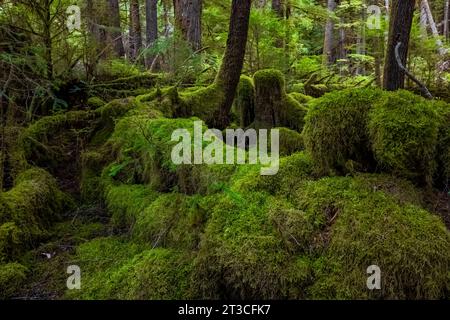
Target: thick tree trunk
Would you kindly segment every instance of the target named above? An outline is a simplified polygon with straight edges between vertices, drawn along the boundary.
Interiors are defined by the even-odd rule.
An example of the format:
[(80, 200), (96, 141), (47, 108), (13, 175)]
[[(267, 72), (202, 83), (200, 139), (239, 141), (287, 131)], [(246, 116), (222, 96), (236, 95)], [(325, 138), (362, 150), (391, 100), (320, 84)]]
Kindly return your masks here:
[(202, 30), (201, 26), (202, 16), (202, 4), (203, 0), (174, 0), (174, 8), (175, 14), (176, 26), (185, 40), (189, 42), (193, 50), (197, 50), (201, 49), (202, 39)]
[(401, 41), (402, 45), (399, 51), (400, 61), (406, 66), (411, 29), (415, 5), (415, 0), (393, 0), (391, 7), (391, 13), (388, 45), (385, 63), (384, 76), (384, 89), (394, 91), (404, 87), (405, 74), (401, 69), (396, 60), (395, 49), (398, 43)]
[[(324, 62), (327, 66), (335, 63), (337, 59), (336, 54), (336, 43), (334, 35), (335, 24), (333, 18), (329, 17), (325, 27), (324, 42)], [(330, 13), (335, 11), (337, 6), (339, 2), (338, 0), (328, 0), (327, 8)]]
[[(158, 0), (146, 0), (146, 45), (150, 50), (158, 39), (158, 15), (157, 10)], [(150, 68), (153, 64), (155, 58), (156, 58), (154, 54), (151, 54), (146, 57), (146, 66)]]
[(125, 54), (124, 45), (123, 45), (121, 28), (120, 15), (119, 4), (119, 0), (108, 0), (109, 8), (109, 17), (111, 30), (109, 33), (110, 39), (111, 39), (115, 54), (119, 57), (123, 57)]
[(224, 98), (215, 117), (215, 126), (221, 128), (225, 127), (228, 123), (229, 119), (229, 115), (236, 92), (243, 66), (247, 42), (251, 5), (252, 0), (233, 0), (230, 19), (229, 31), (225, 53), (221, 67), (215, 81), (216, 85), (220, 86), (224, 92)]
[(140, 17), (139, 0), (130, 0), (130, 57), (132, 61), (137, 59), (142, 48), (142, 41), (141, 28)]

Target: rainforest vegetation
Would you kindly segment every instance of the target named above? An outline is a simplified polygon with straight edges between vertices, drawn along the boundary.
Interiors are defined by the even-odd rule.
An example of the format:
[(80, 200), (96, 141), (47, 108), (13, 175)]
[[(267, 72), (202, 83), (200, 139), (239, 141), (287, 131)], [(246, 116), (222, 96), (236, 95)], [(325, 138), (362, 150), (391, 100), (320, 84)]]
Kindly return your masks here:
[[(450, 2), (446, 0), (0, 0), (0, 299), (147, 299), (450, 299)], [(194, 123), (202, 120), (201, 130), (252, 129), (279, 130), (280, 167), (276, 175), (261, 175), (261, 164), (174, 164), (171, 157), (175, 142), (171, 138), (175, 129), (194, 134)], [(377, 266), (381, 272), (380, 288), (368, 288), (368, 267)], [(78, 287), (69, 270), (80, 270)]]

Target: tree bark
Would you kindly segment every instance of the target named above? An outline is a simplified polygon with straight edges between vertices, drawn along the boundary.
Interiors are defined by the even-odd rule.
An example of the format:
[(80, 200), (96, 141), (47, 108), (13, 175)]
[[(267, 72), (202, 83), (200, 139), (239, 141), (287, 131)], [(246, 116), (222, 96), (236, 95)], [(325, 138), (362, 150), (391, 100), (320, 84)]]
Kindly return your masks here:
[[(157, 12), (158, 0), (146, 0), (146, 45), (148, 49), (152, 48), (155, 44), (158, 39), (158, 14)], [(155, 54), (149, 54), (146, 58), (146, 66), (150, 68), (153, 64), (155, 58)]]
[(444, 55), (446, 54), (446, 50), (440, 38), (439, 39), (439, 34), (431, 9), (429, 5), (428, 0), (422, 0), (422, 7), (426, 14), (428, 22), (430, 26), (432, 33), (436, 40), (436, 45), (437, 43), (439, 53), (440, 55)]
[(285, 14), (284, 16), (283, 4), (282, 0), (272, 0), (272, 10), (277, 14), (279, 18), (284, 18)]
[(404, 87), (405, 74), (399, 65), (398, 65), (395, 53), (395, 48), (400, 41), (402, 45), (399, 51), (399, 56), (403, 65), (406, 65), (412, 24), (415, 5), (415, 0), (394, 0), (390, 8), (391, 12), (390, 25), (387, 51), (385, 63), (383, 85), (386, 90), (394, 91)]
[(137, 59), (142, 48), (142, 39), (141, 30), (140, 15), (139, 0), (130, 0), (130, 57), (132, 61)]
[(201, 49), (202, 41), (202, 31), (201, 24), (203, 0), (174, 0), (174, 6), (176, 26), (179, 31), (184, 39), (189, 43), (194, 51)]
[(227, 43), (226, 49), (222, 64), (215, 81), (216, 85), (222, 87), (224, 92), (224, 99), (219, 108), (215, 118), (215, 122), (216, 127), (221, 128), (225, 127), (228, 123), (229, 119), (229, 115), (236, 92), (243, 66), (245, 54), (248, 35), (249, 23), (251, 7), (251, 0), (233, 0), (232, 5)]
[(119, 0), (108, 0), (109, 8), (109, 17), (111, 30), (109, 35), (114, 49), (115, 54), (119, 57), (123, 57), (125, 54), (124, 45), (123, 45), (121, 28), (120, 15), (119, 4)]
[[(337, 61), (336, 52), (336, 43), (334, 35), (334, 31), (335, 25), (333, 18), (329, 17), (326, 24), (324, 38), (324, 64), (329, 65), (333, 64)], [(335, 11), (338, 4), (340, 0), (327, 0), (327, 7), (330, 14)]]
[(449, 40), (449, 24), (450, 6), (450, 0), (446, 0), (445, 2), (444, 13), (444, 19), (443, 24), (444, 22), (443, 32), (445, 39)]

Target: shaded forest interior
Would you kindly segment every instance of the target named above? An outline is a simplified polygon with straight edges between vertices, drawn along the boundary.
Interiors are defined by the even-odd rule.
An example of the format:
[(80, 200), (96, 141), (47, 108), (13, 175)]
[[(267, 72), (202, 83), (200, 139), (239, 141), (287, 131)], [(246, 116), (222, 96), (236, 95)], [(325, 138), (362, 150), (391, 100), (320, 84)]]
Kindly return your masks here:
[[(0, 0), (0, 299), (346, 299), (450, 299), (450, 0), (115, 0)], [(174, 164), (172, 132), (182, 129), (193, 137), (197, 121), (202, 121), (201, 135), (211, 128), (222, 134), (227, 129), (279, 131), (279, 172), (272, 176), (260, 175), (262, 164)], [(380, 290), (366, 289), (368, 266), (378, 265), (384, 276)], [(68, 288), (67, 267), (76, 265), (82, 271), (81, 288)], [(233, 149), (249, 158), (252, 149), (247, 144), (243, 150)], [(213, 139), (221, 151), (230, 146)]]

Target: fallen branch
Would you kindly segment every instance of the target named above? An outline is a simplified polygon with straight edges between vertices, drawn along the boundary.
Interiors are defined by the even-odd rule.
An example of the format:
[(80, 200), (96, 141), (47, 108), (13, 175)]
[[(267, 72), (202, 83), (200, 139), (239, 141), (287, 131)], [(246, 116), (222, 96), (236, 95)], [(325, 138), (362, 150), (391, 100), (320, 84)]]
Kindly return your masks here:
[(421, 82), (410, 72), (409, 72), (403, 64), (400, 57), (399, 50), (403, 43), (399, 42), (398, 43), (395, 48), (395, 54), (396, 60), (400, 69), (414, 82), (418, 85), (425, 96), (429, 99), (433, 99), (432, 95), (426, 86)]

